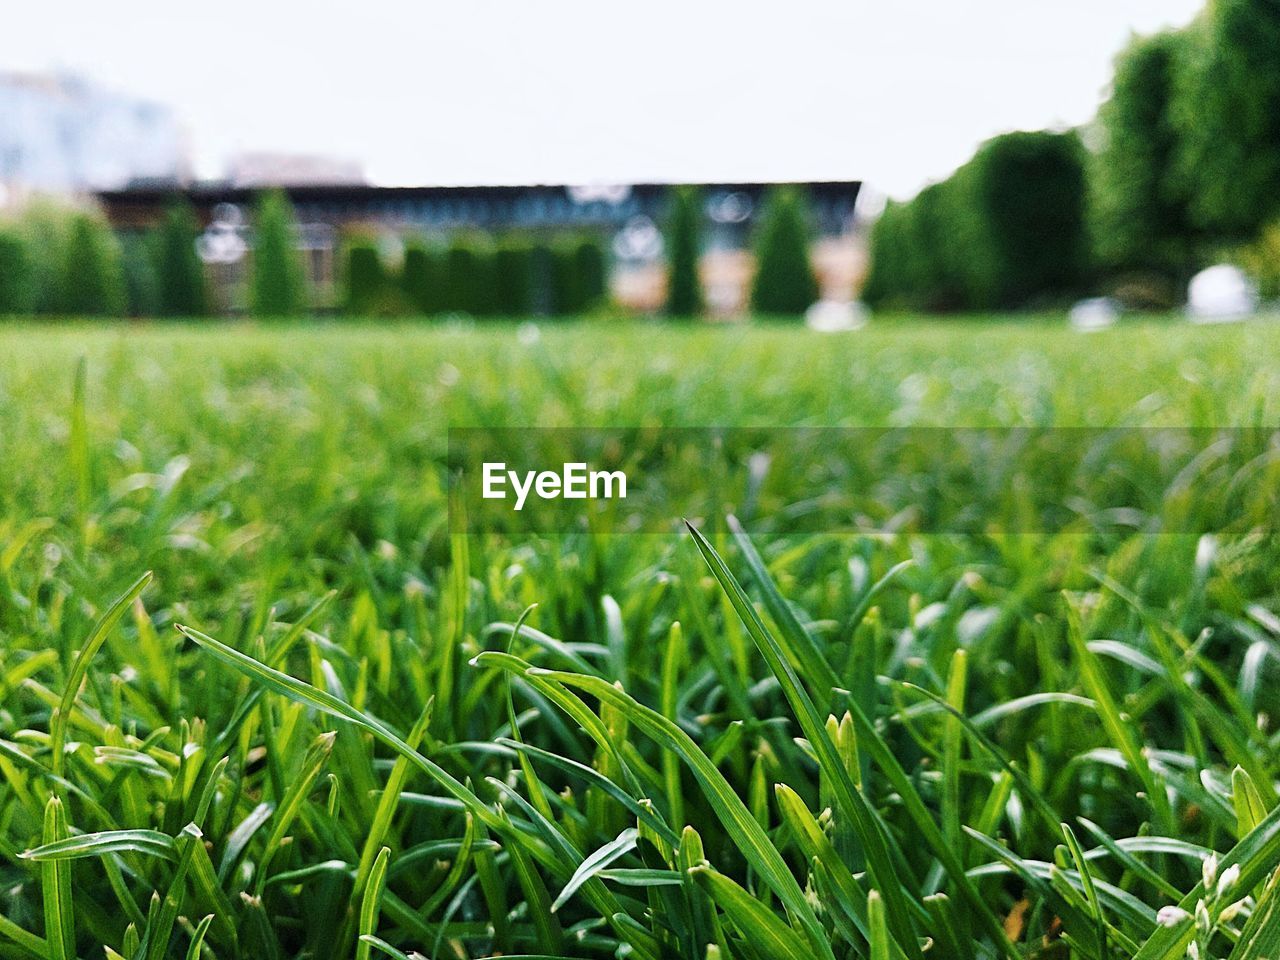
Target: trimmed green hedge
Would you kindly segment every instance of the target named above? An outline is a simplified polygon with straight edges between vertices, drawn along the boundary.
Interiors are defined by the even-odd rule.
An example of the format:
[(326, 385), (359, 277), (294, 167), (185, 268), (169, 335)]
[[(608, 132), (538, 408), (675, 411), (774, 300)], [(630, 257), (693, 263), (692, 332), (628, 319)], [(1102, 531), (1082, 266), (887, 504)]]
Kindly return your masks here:
[(356, 238), (347, 244), (344, 280), (345, 284), (345, 303), (348, 310), (358, 314), (369, 314), (377, 311), (387, 298), (389, 282), (376, 244), (372, 239)]
[(871, 305), (923, 310), (1008, 309), (1075, 296), (1085, 287), (1091, 268), (1086, 216), (1085, 153), (1075, 133), (1019, 132), (998, 137), (982, 145), (972, 159), (947, 180), (928, 187), (908, 203), (890, 203), (873, 230), (870, 243), (871, 270), (863, 295)]

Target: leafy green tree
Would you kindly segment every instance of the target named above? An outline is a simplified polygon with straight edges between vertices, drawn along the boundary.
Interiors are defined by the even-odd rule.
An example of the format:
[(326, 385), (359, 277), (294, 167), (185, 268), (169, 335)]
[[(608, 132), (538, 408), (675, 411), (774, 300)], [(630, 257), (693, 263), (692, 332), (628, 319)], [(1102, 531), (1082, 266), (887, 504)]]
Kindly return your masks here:
[(181, 199), (175, 199), (167, 208), (158, 232), (155, 271), (158, 284), (159, 313), (164, 316), (177, 317), (193, 317), (203, 315), (207, 309), (203, 265), (197, 252), (196, 245), (199, 229), (195, 214), (190, 205)]
[(806, 198), (798, 188), (787, 186), (771, 188), (765, 198), (755, 237), (756, 269), (751, 292), (751, 305), (760, 314), (801, 315), (818, 297), (818, 287), (809, 256), (809, 229)]
[(1103, 142), (1092, 166), (1090, 176), (1097, 250), (1102, 263), (1111, 270), (1157, 272), (1184, 283), (1194, 271), (1198, 232), (1192, 219), (1187, 180), (1178, 170), (1179, 134), (1174, 112), (1179, 71), (1185, 68), (1189, 39), (1185, 33), (1170, 32), (1134, 39), (1117, 60), (1111, 95), (1098, 114)]
[(1274, 0), (1214, 0), (1190, 30), (1185, 69), (1181, 75), (1176, 111), (1180, 137), (1181, 168), (1190, 182), (1189, 193), (1197, 220), (1219, 239), (1250, 240), (1280, 213), (1280, 5)]
[(67, 313), (84, 316), (122, 316), (126, 308), (126, 286), (119, 244), (109, 227), (99, 216), (88, 213), (77, 213), (72, 218), (67, 245), (62, 285)]
[(668, 267), (666, 313), (678, 317), (695, 317), (703, 313), (705, 305), (698, 271), (701, 243), (702, 213), (702, 193), (695, 187), (677, 187), (672, 193), (671, 210), (666, 239), (666, 247)]
[(444, 303), (444, 277), (440, 257), (419, 242), (411, 242), (405, 249), (401, 274), (401, 287), (412, 309), (419, 314), (428, 316), (440, 313)]
[(346, 288), (345, 301), (347, 309), (357, 314), (367, 314), (378, 311), (385, 300), (387, 292), (387, 276), (375, 242), (367, 238), (357, 238), (349, 243), (346, 253), (345, 284)]
[(269, 190), (259, 197), (255, 221), (251, 298), (253, 312), (260, 317), (279, 318), (301, 315), (306, 309), (306, 294), (302, 263), (295, 245), (295, 219), (292, 206), (282, 190)]
[(1280, 297), (1280, 221), (1263, 228), (1256, 240), (1235, 252), (1233, 259), (1250, 274), (1258, 287), (1259, 294), (1266, 300), (1274, 300)]
[(0, 228), (0, 315), (15, 315), (32, 313), (36, 304), (36, 272), (30, 245), (21, 230), (12, 225), (5, 225)]

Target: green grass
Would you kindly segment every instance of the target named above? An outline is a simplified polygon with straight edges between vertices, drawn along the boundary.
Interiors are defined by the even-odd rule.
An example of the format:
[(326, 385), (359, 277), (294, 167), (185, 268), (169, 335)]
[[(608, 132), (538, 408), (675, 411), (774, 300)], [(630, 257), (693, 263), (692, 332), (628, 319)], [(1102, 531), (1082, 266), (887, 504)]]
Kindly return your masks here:
[(827, 339), (785, 328), (544, 325), (535, 340), (517, 327), (0, 325), (0, 958), (586, 957), (855, 958), (1119, 957), (1260, 960), (1278, 955), (1280, 594), (1275, 536), (771, 536), (750, 540), (720, 516), (696, 531), (641, 537), (449, 535), (443, 463), (447, 425), (1251, 425), (1280, 423), (1280, 326), (1261, 323), (1206, 330), (1151, 321), (1083, 337), (1053, 324), (905, 324)]

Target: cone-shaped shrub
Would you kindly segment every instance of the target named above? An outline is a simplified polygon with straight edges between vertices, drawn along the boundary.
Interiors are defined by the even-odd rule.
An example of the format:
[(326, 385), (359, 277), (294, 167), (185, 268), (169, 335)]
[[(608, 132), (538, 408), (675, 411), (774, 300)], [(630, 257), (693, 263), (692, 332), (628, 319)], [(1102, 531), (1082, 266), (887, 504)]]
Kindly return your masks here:
[(67, 245), (62, 284), (66, 310), (69, 314), (88, 316), (121, 316), (126, 309), (126, 287), (119, 244), (107, 224), (94, 214), (78, 213), (73, 216)]
[(26, 238), (18, 228), (6, 225), (0, 228), (0, 315), (13, 315), (31, 313), (35, 308), (36, 301), (35, 268), (31, 249)]
[(304, 312), (306, 304), (305, 285), (301, 260), (295, 245), (295, 220), (292, 206), (282, 190), (266, 191), (259, 199), (255, 222), (252, 277), (252, 308), (256, 315), (269, 318), (297, 316)]
[(704, 311), (704, 301), (698, 271), (701, 244), (702, 206), (701, 192), (695, 187), (678, 187), (672, 193), (671, 210), (666, 239), (666, 249), (668, 270), (666, 312), (675, 317), (696, 317)]
[(159, 233), (144, 236), (136, 235), (123, 236), (120, 240), (126, 291), (126, 312), (133, 317), (152, 317), (160, 315), (162, 299), (161, 282), (157, 267), (161, 257)]
[(756, 271), (752, 286), (751, 305), (758, 314), (800, 315), (817, 299), (818, 289), (809, 256), (809, 229), (806, 198), (798, 188), (783, 186), (774, 188), (767, 194), (756, 230)]
[(193, 210), (185, 201), (175, 200), (166, 210), (158, 235), (155, 273), (158, 284), (159, 312), (165, 316), (200, 316), (206, 312), (204, 272), (196, 247), (199, 228)]

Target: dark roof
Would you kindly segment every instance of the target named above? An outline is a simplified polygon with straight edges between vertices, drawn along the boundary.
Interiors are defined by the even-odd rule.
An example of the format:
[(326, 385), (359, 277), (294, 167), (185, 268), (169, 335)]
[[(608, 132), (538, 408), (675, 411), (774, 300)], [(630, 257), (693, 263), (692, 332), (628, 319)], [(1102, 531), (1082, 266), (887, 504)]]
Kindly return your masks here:
[[(382, 186), (359, 184), (304, 184), (279, 187), (295, 202), (318, 202), (335, 203), (360, 202), (372, 199), (419, 200), (452, 198), (507, 197), (532, 193), (557, 193), (573, 189), (578, 185), (533, 184), (520, 185)], [(121, 202), (144, 204), (166, 202), (175, 196), (182, 196), (197, 204), (208, 204), (224, 202), (245, 203), (270, 187), (242, 186), (219, 182), (202, 182), (186, 185), (149, 181), (118, 189), (101, 191), (95, 195), (105, 203)], [(816, 195), (849, 195), (857, 193), (861, 181), (795, 182)], [(756, 194), (776, 184), (768, 182), (697, 183), (704, 188)], [(644, 183), (628, 185), (634, 193), (649, 194), (665, 192), (675, 185), (667, 183)]]

